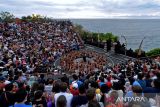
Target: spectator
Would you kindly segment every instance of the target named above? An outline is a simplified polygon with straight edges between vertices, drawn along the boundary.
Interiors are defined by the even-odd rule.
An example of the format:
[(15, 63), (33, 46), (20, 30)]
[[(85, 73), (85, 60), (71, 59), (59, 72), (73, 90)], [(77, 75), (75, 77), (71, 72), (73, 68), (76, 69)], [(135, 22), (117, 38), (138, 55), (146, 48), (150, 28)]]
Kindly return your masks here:
[[(146, 97), (143, 97), (142, 92), (143, 91), (142, 88), (138, 86), (135, 86), (132, 89), (133, 90), (134, 96), (136, 98), (137, 96), (139, 99), (142, 99), (138, 101), (137, 99), (136, 101), (132, 100), (131, 101), (130, 100), (128, 104), (129, 107), (140, 106), (140, 107), (151, 107), (151, 106), (148, 100)], [(143, 100), (142, 100), (143, 99)]]
[(106, 84), (103, 84), (101, 87), (102, 96), (100, 100), (100, 103), (101, 101), (104, 105), (105, 103), (106, 94), (107, 94), (109, 90)]
[(120, 97), (119, 96), (117, 91), (112, 91), (108, 96), (107, 94), (106, 101), (106, 105), (105, 103), (106, 106), (104, 107), (123, 107), (123, 105), (122, 101), (118, 101), (116, 100)]
[(148, 98), (155, 98), (156, 96), (156, 94), (160, 93), (160, 88), (159, 83), (160, 85), (160, 80), (158, 79), (154, 79), (156, 80), (153, 80), (151, 84), (153, 86), (151, 87), (146, 87), (143, 92), (144, 92), (145, 96)]
[(31, 90), (29, 94), (31, 95), (29, 95), (30, 97), (30, 101), (33, 101), (34, 99), (34, 94), (36, 90), (37, 92), (39, 85), (36, 81), (35, 84), (34, 82), (31, 88)]
[(78, 85), (77, 83), (72, 83), (70, 87), (70, 92), (71, 92), (73, 96), (75, 96), (79, 94)]
[[(130, 104), (132, 106), (143, 106), (149, 102), (154, 106), (159, 107), (160, 103), (159, 96), (160, 91), (159, 84), (160, 75), (159, 70), (160, 58), (159, 56), (154, 59), (140, 60), (138, 59), (134, 61), (129, 60), (125, 63), (121, 64), (116, 64), (113, 68), (112, 66), (106, 67), (107, 60), (105, 55), (92, 51), (80, 48), (83, 46), (79, 33), (75, 31), (74, 26), (70, 21), (59, 21), (55, 20), (49, 21), (33, 21), (29, 22), (27, 21), (23, 22), (22, 19), (20, 23), (11, 22), (13, 23), (0, 23), (0, 94), (0, 102), (1, 106), (6, 107), (13, 105), (15, 102), (15, 106), (21, 105), (21, 103), (25, 106), (30, 106), (31, 102), (36, 103), (41, 103), (41, 105), (46, 106), (46, 102), (48, 107), (55, 106), (59, 107), (64, 106), (68, 107), (75, 106), (80, 106), (95, 107), (104, 106), (107, 101), (109, 103), (105, 106), (115, 106), (121, 107), (122, 106), (121, 102), (115, 100), (118, 98), (123, 97), (123, 93), (125, 93), (127, 97), (144, 97), (145, 101), (143, 102), (133, 102), (125, 101), (126, 104)], [(57, 58), (60, 58), (60, 63), (58, 69), (54, 70), (53, 64), (55, 63)], [(61, 72), (62, 71), (68, 74), (61, 75)], [(25, 95), (25, 89), (29, 93)], [(15, 101), (17, 96), (18, 101)], [(26, 100), (26, 95), (27, 96), (27, 103)], [(69, 80), (73, 79), (73, 81)]]
[(47, 103), (44, 97), (43, 96), (43, 92), (38, 90), (37, 92), (36, 90), (34, 97), (34, 102), (33, 100), (32, 104), (37, 107), (38, 106), (43, 107), (47, 107)]
[(53, 85), (53, 81), (54, 80), (50, 79), (49, 78), (48, 83), (49, 84), (45, 85), (45, 91), (50, 94), (52, 91)]
[(10, 83), (6, 85), (5, 88), (5, 92), (2, 93), (0, 97), (0, 105), (4, 107), (7, 107), (13, 105), (15, 101), (15, 95), (16, 94), (12, 93), (13, 88), (13, 84), (11, 83)]
[(138, 82), (141, 86), (143, 90), (146, 86), (146, 81), (142, 80), (144, 79), (144, 77), (142, 73), (139, 73), (138, 76)]
[(85, 105), (79, 106), (82, 107), (92, 107), (93, 105), (93, 104), (97, 106), (98, 107), (103, 107), (103, 105), (100, 105), (96, 100), (96, 96), (95, 89), (93, 88), (89, 88), (91, 89), (88, 89), (86, 93), (88, 93), (86, 95), (88, 99), (88, 103)]
[(57, 104), (57, 100), (60, 95), (64, 95), (66, 97), (67, 101), (67, 107), (71, 107), (71, 103), (73, 96), (72, 94), (68, 93), (67, 92), (67, 84), (65, 83), (61, 83), (60, 90), (60, 92), (55, 94), (54, 98), (55, 100), (55, 106), (57, 107), (56, 104), (57, 106), (56, 102)]
[(22, 90), (18, 90), (16, 93), (16, 98), (15, 96), (16, 100), (16, 102), (13, 106), (9, 106), (12, 107), (14, 106), (15, 107), (32, 107), (32, 105), (26, 105), (25, 103), (27, 100), (27, 92), (25, 90), (21, 89)]
[(123, 91), (122, 86), (123, 86), (121, 82), (120, 81), (116, 82), (113, 82), (112, 91), (111, 89), (109, 93), (113, 91), (114, 90), (116, 90), (118, 93), (118, 97), (122, 98), (123, 96)]
[(85, 87), (82, 83), (79, 88), (79, 95), (78, 96), (74, 96), (72, 100), (72, 104), (71, 102), (72, 107), (77, 107), (78, 105), (78, 107), (82, 105), (85, 105), (88, 101), (86, 96), (86, 92)]

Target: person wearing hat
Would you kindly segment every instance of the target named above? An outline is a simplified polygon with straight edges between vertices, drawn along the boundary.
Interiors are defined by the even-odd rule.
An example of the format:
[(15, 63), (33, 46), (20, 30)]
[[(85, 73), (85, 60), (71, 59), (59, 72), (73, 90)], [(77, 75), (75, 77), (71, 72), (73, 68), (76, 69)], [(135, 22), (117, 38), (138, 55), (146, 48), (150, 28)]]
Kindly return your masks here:
[(126, 93), (130, 91), (131, 91), (131, 87), (133, 86), (131, 86), (129, 81), (127, 81), (124, 86), (125, 90)]
[(70, 85), (70, 91), (73, 95), (74, 96), (78, 95), (79, 94), (78, 85), (77, 83), (74, 83)]
[(79, 95), (75, 96), (73, 96), (73, 97), (71, 105), (73, 107), (78, 107), (76, 106), (80, 107), (79, 106), (87, 104), (88, 101), (86, 95), (86, 91), (84, 83), (83, 85), (82, 83), (79, 87)]

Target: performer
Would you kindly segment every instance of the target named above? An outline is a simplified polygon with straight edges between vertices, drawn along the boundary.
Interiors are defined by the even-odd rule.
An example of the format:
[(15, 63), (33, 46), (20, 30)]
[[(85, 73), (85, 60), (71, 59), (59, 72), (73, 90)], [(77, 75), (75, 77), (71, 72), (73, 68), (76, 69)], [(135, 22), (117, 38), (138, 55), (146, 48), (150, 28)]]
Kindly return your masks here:
[(84, 54), (83, 57), (83, 61), (86, 62), (86, 54)]

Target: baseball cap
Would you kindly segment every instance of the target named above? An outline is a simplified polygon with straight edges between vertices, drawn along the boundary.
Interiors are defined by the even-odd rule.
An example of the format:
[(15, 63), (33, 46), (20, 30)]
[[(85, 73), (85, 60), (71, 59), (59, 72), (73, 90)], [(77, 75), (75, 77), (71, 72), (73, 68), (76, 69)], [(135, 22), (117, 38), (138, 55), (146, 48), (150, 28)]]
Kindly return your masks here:
[(77, 83), (73, 83), (72, 86), (75, 90), (76, 89), (78, 88), (78, 84)]

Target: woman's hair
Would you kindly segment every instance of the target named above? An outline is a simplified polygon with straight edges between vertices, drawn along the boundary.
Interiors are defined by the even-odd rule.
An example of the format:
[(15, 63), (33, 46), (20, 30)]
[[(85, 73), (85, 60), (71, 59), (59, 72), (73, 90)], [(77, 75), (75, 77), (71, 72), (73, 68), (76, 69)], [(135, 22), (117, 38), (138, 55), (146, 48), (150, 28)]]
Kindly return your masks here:
[(143, 90), (140, 86), (136, 85), (134, 86), (132, 86), (132, 90), (135, 94), (136, 93), (137, 96), (141, 96), (143, 91)]
[(96, 88), (98, 88), (98, 83), (96, 81), (92, 81), (91, 83), (91, 87)]
[(6, 92), (7, 91), (11, 91), (13, 88), (13, 84), (11, 82), (9, 85), (8, 83), (5, 87)]
[(35, 100), (40, 99), (42, 97), (43, 93), (41, 90), (39, 90), (35, 92), (34, 96)]
[(160, 79), (156, 79), (153, 81), (155, 88), (156, 88), (160, 89)]
[(81, 84), (79, 87), (79, 92), (80, 94), (84, 94), (86, 91), (84, 84)]
[(56, 82), (55, 82), (54, 86), (53, 84), (52, 92), (59, 93), (60, 91), (60, 83)]
[(17, 102), (19, 103), (24, 101), (27, 95), (27, 94), (26, 90), (22, 89), (21, 89), (17, 91), (15, 95), (16, 101)]
[(67, 101), (65, 96), (63, 95), (62, 95), (58, 97), (56, 105), (58, 106), (56, 107), (66, 107)]
[(140, 73), (138, 73), (138, 79), (142, 80), (144, 76), (144, 74)]
[(89, 101), (92, 101), (94, 99), (95, 95), (96, 95), (95, 90), (94, 88), (91, 88), (87, 90), (86, 95)]
[(44, 83), (43, 85), (42, 83), (38, 85), (38, 90), (41, 90), (43, 93), (45, 88)]
[(67, 83), (63, 82), (62, 81), (60, 88), (61, 93), (62, 92), (66, 92), (67, 90)]
[(109, 90), (107, 85), (105, 84), (103, 84), (100, 89), (102, 93), (107, 93), (108, 91)]
[(39, 84), (36, 82), (34, 82), (31, 88), (31, 92), (32, 90), (33, 92), (37, 90), (38, 90), (38, 88)]
[(123, 85), (122, 84), (119, 80), (118, 82), (113, 82), (113, 84), (112, 88), (115, 90), (122, 90)]

